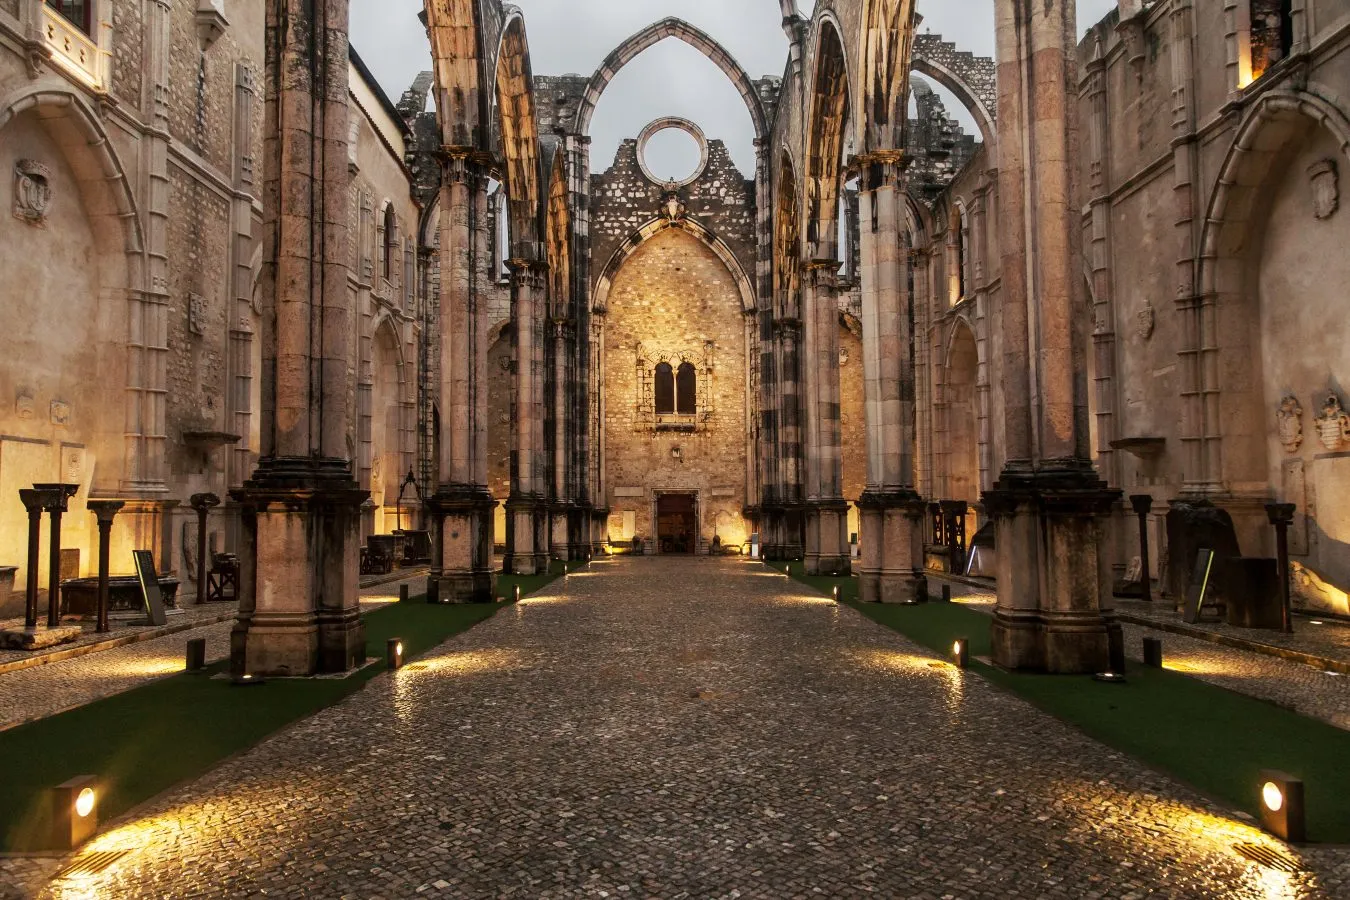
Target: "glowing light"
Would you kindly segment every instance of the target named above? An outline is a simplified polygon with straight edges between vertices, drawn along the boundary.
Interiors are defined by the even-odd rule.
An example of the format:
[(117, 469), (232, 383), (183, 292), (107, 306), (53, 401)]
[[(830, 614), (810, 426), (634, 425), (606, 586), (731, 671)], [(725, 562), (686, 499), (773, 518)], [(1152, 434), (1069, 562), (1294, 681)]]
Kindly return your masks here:
[(94, 790), (87, 787), (80, 791), (75, 804), (75, 810), (78, 816), (82, 818), (88, 817), (93, 811), (95, 806), (96, 796)]
[(1273, 812), (1277, 812), (1281, 810), (1284, 804), (1284, 794), (1274, 782), (1266, 782), (1262, 789), (1262, 799), (1267, 808)]
[(396, 645), (396, 650), (398, 654), (402, 655), (404, 651), (403, 650), (403, 645), (401, 642)]

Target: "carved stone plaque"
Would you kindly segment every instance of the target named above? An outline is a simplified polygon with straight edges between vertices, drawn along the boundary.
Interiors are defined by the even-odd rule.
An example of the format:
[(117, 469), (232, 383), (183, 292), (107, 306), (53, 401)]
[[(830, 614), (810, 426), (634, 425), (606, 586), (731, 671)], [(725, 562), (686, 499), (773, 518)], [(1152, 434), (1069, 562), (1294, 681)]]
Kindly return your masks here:
[(1330, 218), (1337, 211), (1339, 204), (1338, 170), (1335, 161), (1328, 158), (1315, 163), (1308, 169), (1315, 217), (1320, 220)]
[(53, 197), (52, 180), (52, 172), (46, 165), (30, 159), (21, 159), (15, 165), (14, 216), (40, 228), (45, 225)]
[(64, 427), (69, 425), (72, 412), (71, 404), (61, 401), (52, 401), (50, 405), (50, 418), (51, 424)]
[(1318, 437), (1325, 448), (1329, 451), (1339, 451), (1350, 439), (1350, 415), (1346, 415), (1338, 396), (1333, 392), (1328, 394), (1327, 399), (1322, 408), (1322, 415), (1315, 420)]
[(1304, 438), (1302, 418), (1304, 411), (1296, 397), (1291, 395), (1285, 397), (1277, 411), (1277, 423), (1280, 440), (1286, 451), (1291, 454), (1296, 452), (1301, 448)]

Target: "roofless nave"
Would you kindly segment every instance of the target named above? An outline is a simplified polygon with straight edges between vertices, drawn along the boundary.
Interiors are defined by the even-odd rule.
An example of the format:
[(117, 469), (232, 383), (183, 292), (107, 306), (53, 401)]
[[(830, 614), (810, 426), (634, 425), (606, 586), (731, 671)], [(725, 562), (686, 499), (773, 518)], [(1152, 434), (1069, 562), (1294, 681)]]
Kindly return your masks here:
[[(453, 602), (492, 598), (494, 571), (542, 572), (551, 560), (627, 550), (704, 553), (754, 544), (769, 558), (804, 558), (808, 572), (857, 573), (865, 599), (902, 603), (926, 597), (931, 570), (997, 579), (996, 659), (1014, 668), (1091, 672), (1104, 667), (1113, 630), (1110, 594), (1156, 580), (1174, 603), (1185, 595), (1200, 522), (1244, 559), (1275, 555), (1266, 504), (1295, 503), (1290, 537), (1297, 607), (1345, 615), (1350, 563), (1338, 497), (1350, 435), (1338, 378), (1347, 361), (1337, 313), (1346, 219), (1339, 207), (1348, 72), (1333, 0), (1126, 2), (1079, 41), (1071, 4), (998, 0), (998, 64), (917, 32), (912, 2), (820, 2), (808, 18), (782, 3), (790, 53), (781, 76), (751, 78), (711, 35), (678, 18), (658, 21), (618, 46), (589, 79), (534, 73), (525, 16), (493, 0), (429, 1), (424, 15), (435, 71), (392, 104), (346, 44), (347, 4), (272, 2), (262, 11), (151, 5), (119, 23), (107, 3), (8, 2), (0, 6), (5, 35), (47, 35), (6, 60), (6, 161), (16, 172), (5, 314), (16, 343), (0, 369), (17, 402), (6, 419), (0, 494), (42, 483), (75, 484), (75, 496), (32, 499), (65, 508), (66, 577), (98, 573), (90, 501), (125, 500), (111, 530), (115, 570), (140, 547), (196, 595), (199, 513), (212, 549), (239, 555), (238, 665), (263, 673), (343, 670), (361, 653), (357, 567), (378, 568), (396, 553), (430, 556), (432, 594)], [(737, 172), (722, 140), (654, 108), (651, 126), (594, 175), (588, 136), (596, 106), (617, 72), (665, 39), (684, 41), (718, 66), (742, 97), (757, 137), (754, 179)], [(703, 158), (686, 181), (664, 182), (645, 162), (646, 140), (671, 127), (693, 135)], [(20, 583), (46, 588), (49, 567), (23, 563), (28, 515), (7, 500), (0, 521)], [(980, 134), (963, 135), (928, 85), (935, 81), (967, 106)]]

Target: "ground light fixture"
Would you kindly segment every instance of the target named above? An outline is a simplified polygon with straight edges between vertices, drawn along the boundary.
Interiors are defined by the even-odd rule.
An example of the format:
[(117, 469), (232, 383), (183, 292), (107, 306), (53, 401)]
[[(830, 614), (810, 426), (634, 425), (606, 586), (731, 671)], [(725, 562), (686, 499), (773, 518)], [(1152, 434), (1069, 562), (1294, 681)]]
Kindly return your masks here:
[(52, 789), (52, 820), (53, 824), (52, 843), (54, 849), (72, 850), (80, 846), (96, 833), (98, 825), (98, 785), (94, 775), (82, 775), (69, 780)]
[(837, 604), (840, 600), (840, 589), (837, 585), (833, 587), (832, 595), (833, 601)]
[(516, 602), (520, 602), (521, 598), (521, 587), (517, 584), (514, 589), (514, 597)]
[(258, 686), (264, 684), (265, 680), (262, 676), (251, 673), (239, 673), (231, 677), (232, 684), (243, 687), (254, 686)]
[(404, 655), (405, 649), (403, 639), (395, 637), (388, 639), (386, 649), (386, 655), (387, 667), (391, 670), (396, 670), (401, 668), (404, 663)]
[(1163, 652), (1161, 638), (1143, 638), (1143, 661), (1145, 665), (1157, 668), (1163, 667)]
[(1263, 770), (1259, 777), (1260, 790), (1261, 824), (1269, 832), (1290, 843), (1300, 843), (1306, 840), (1304, 796), (1304, 786), (1301, 780), (1282, 772), (1274, 770)]
[(957, 668), (964, 669), (968, 667), (969, 659), (969, 642), (968, 638), (961, 637), (954, 640), (952, 647), (952, 662)]
[(188, 640), (186, 647), (185, 670), (191, 672), (197, 672), (205, 668), (206, 660), (206, 640), (202, 638)]

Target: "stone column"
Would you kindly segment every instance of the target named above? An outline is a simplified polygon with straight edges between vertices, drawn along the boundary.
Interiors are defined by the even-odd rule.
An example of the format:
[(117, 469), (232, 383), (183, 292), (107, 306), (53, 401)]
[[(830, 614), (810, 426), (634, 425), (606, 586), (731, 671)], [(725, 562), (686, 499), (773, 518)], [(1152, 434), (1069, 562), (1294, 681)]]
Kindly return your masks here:
[(545, 453), (540, 441), (543, 431), (539, 357), (541, 281), (539, 265), (531, 260), (513, 259), (508, 262), (512, 274), (513, 404), (512, 429), (513, 441), (511, 494), (507, 502), (508, 530), (504, 570), (509, 574), (534, 575), (547, 570), (548, 537), (542, 525), (546, 518), (546, 497), (543, 491)]
[(572, 507), (569, 491), (568, 466), (569, 423), (573, 407), (568, 401), (568, 361), (570, 354), (572, 327), (570, 322), (564, 318), (554, 318), (552, 322), (553, 362), (553, 386), (548, 402), (552, 410), (553, 440), (553, 458), (549, 513), (549, 541), (550, 555), (555, 559), (566, 561), (570, 555), (569, 524)]
[(69, 499), (78, 491), (78, 486), (55, 483), (35, 484), (34, 488), (43, 496), (45, 510), (50, 518), (49, 566), (48, 628), (59, 627), (61, 618), (60, 590), (61, 525), (63, 514), (68, 511)]
[(111, 630), (108, 617), (110, 600), (109, 593), (109, 586), (111, 531), (116, 514), (125, 506), (125, 501), (115, 500), (90, 500), (87, 505), (90, 511), (95, 514), (99, 532), (98, 582), (97, 633), (107, 633)]
[(802, 328), (800, 320), (794, 317), (783, 317), (777, 324), (780, 366), (780, 408), (779, 415), (781, 439), (779, 463), (782, 476), (777, 535), (778, 558), (784, 560), (802, 559), (804, 553), (804, 503), (802, 471), (803, 456), (801, 386), (801, 361), (800, 348)]
[(852, 570), (847, 531), (848, 503), (842, 498), (842, 431), (840, 421), (839, 342), (837, 260), (813, 260), (807, 267), (806, 278), (809, 341), (807, 350), (808, 432), (811, 436), (806, 455), (809, 469), (806, 526), (805, 571), (812, 575), (846, 575)]
[(350, 452), (353, 418), (348, 399), (355, 338), (346, 259), (349, 227), (347, 0), (267, 0), (264, 165), (265, 264), (262, 291), (265, 306), (263, 338), (264, 377), (261, 458), (252, 478), (231, 495), (240, 504), (242, 520), (240, 605), (231, 643), (231, 667), (237, 673), (303, 676), (348, 670), (365, 659), (365, 634), (359, 611), (358, 574), (361, 504), (367, 497), (354, 480)]
[(863, 602), (915, 603), (927, 600), (923, 547), (924, 501), (914, 489), (915, 370), (913, 357), (907, 267), (901, 236), (902, 161), (899, 153), (876, 154), (863, 161), (860, 202), (863, 227), (861, 280), (867, 456), (867, 489), (859, 501), (862, 523), (862, 565), (860, 591)]
[(40, 553), (40, 541), (43, 511), (49, 502), (42, 492), (35, 489), (20, 489), (20, 498), (28, 514), (28, 545), (26, 575), (25, 630), (36, 630), (39, 608), (38, 604)]
[(1008, 668), (1070, 673), (1105, 671), (1109, 666), (1109, 634), (1117, 627), (1107, 607), (1106, 574), (1099, 543), (1099, 520), (1118, 498), (1096, 475), (1089, 454), (1083, 336), (1076, 326), (1075, 279), (1080, 277), (1078, 211), (1074, 206), (1077, 151), (1076, 30), (1073, 4), (1040, 0), (998, 0), (1000, 206), (1003, 294), (998, 312), (1003, 351), (999, 375), (1004, 386), (1003, 427), (1008, 460), (996, 486), (983, 497), (996, 524), (998, 547), (998, 602), (992, 632), (994, 661)]
[(197, 513), (198, 526), (197, 545), (196, 588), (197, 592), (196, 601), (198, 605), (205, 603), (207, 599), (207, 527), (210, 510), (220, 505), (220, 498), (212, 493), (200, 493), (190, 496), (190, 505)]
[(440, 485), (427, 503), (433, 518), (440, 523), (441, 572), (428, 581), (429, 600), (449, 602), (489, 602), (493, 601), (492, 536), (494, 501), (487, 487), (486, 434), (487, 285), (483, 281), (476, 258), (481, 250), (480, 232), (487, 228), (487, 162), (467, 148), (451, 148), (445, 153), (441, 202), (441, 242), (440, 390), (441, 406)]

